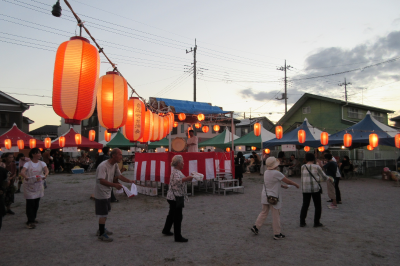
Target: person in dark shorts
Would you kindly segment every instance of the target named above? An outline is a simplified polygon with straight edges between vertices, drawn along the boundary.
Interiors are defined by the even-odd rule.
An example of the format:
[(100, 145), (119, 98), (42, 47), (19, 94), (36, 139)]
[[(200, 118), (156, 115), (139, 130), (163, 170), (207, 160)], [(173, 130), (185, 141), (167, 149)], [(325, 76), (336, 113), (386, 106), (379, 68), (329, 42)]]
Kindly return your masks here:
[[(100, 155), (97, 159), (95, 163), (96, 168), (104, 161), (109, 159), (110, 157), (109, 153), (110, 149), (109, 147), (103, 147), (102, 149), (103, 155)], [(112, 187), (111, 189), (111, 202), (118, 202), (118, 200), (115, 196)]]
[(109, 159), (101, 162), (97, 168), (96, 173), (96, 182), (94, 195), (95, 199), (95, 212), (99, 220), (99, 229), (97, 232), (98, 239), (109, 242), (113, 241), (113, 239), (109, 237), (112, 233), (105, 228), (105, 224), (108, 214), (111, 210), (111, 191), (113, 186), (117, 189), (121, 189), (122, 185), (118, 183), (118, 180), (129, 183), (134, 183), (134, 181), (128, 179), (121, 175), (121, 173), (118, 167), (118, 163), (122, 161), (122, 153), (120, 149), (116, 148), (111, 151)]

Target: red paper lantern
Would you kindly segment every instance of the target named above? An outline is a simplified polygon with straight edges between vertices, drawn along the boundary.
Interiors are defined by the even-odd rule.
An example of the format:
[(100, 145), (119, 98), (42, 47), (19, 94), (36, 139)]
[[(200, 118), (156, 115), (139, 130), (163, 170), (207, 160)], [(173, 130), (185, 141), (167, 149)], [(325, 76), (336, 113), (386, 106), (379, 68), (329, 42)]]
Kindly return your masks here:
[(5, 148), (9, 150), (9, 148), (10, 150), (12, 146), (11, 142), (11, 139), (6, 139), (5, 138), (4, 143)]
[(226, 152), (230, 152), (231, 150), (228, 146), (226, 149)]
[(201, 123), (195, 123), (195, 127), (198, 129), (201, 128)]
[(180, 113), (178, 116), (178, 118), (181, 122), (182, 121), (186, 119), (186, 115), (184, 113)]
[(43, 149), (41, 148), (38, 149), (41, 151), (43, 151)]
[(378, 146), (379, 139), (377, 134), (373, 133), (369, 135), (369, 141), (370, 145), (374, 148)]
[(29, 145), (30, 149), (32, 149), (36, 147), (36, 139), (33, 139), (33, 138), (29, 140)]
[(125, 125), (127, 117), (128, 92), (127, 86), (127, 82), (124, 78), (120, 76), (118, 72), (110, 71), (100, 78), (98, 83), (97, 92), (97, 107), (98, 119), (101, 126), (108, 129), (108, 133), (117, 132), (119, 128)]
[(325, 148), (322, 146), (318, 148), (318, 151), (321, 152), (325, 151)]
[(153, 141), (158, 141), (159, 135), (159, 122), (158, 115), (154, 113), (152, 113), (153, 118), (152, 129), (152, 135), (150, 139), (150, 141), (155, 142)]
[(169, 116), (164, 116), (163, 119), (164, 125), (164, 129), (163, 138), (165, 138), (168, 134), (170, 131), (170, 120)]
[(320, 136), (320, 141), (323, 146), (324, 146), (328, 145), (329, 139), (329, 134), (326, 132), (322, 132)]
[(65, 138), (66, 137), (62, 136), (60, 137), (59, 138), (59, 145), (61, 148), (65, 147)]
[(345, 136), (344, 137), (343, 142), (345, 147), (350, 147), (352, 144), (352, 135), (348, 133), (347, 133), (343, 135)]
[(306, 139), (306, 132), (304, 130), (300, 129), (298, 132), (298, 139), (299, 143), (304, 143)]
[(111, 140), (111, 135), (113, 135), (106, 130), (104, 134), (105, 141), (108, 142)]
[(44, 145), (46, 149), (49, 149), (51, 146), (51, 139), (48, 137), (44, 139)]
[(98, 153), (102, 153), (102, 149), (98, 149)]
[(172, 131), (173, 127), (175, 127), (174, 115), (171, 111), (170, 113), (169, 111), (168, 116), (170, 120), (169, 125), (170, 125), (169, 132)]
[(220, 130), (220, 126), (218, 125), (214, 125), (213, 128), (214, 131), (217, 132)]
[(94, 141), (95, 140), (95, 136), (96, 134), (95, 130), (90, 130), (89, 133), (89, 139), (90, 141)]
[(203, 126), (202, 129), (203, 132), (205, 133), (209, 132), (209, 127), (207, 126)]
[(264, 150), (265, 154), (270, 154), (270, 149), (266, 149)]
[(141, 139), (137, 140), (142, 143), (147, 143), (150, 139), (152, 137), (153, 127), (153, 113), (149, 110), (148, 109), (145, 113), (145, 120), (144, 127), (143, 136)]
[(24, 149), (24, 141), (22, 140), (17, 140), (17, 145), (20, 150)]
[(310, 151), (310, 147), (309, 146), (305, 146), (304, 149), (305, 152), (309, 152)]
[(199, 114), (198, 116), (197, 114), (198, 121), (204, 121), (205, 119), (205, 115), (203, 114)]
[(75, 142), (78, 146), (79, 145), (82, 143), (82, 139), (81, 134), (75, 134)]
[(173, 124), (173, 126), (175, 129), (178, 125), (178, 122), (175, 121)]
[(132, 97), (128, 100), (127, 109), (127, 115), (126, 122), (123, 128), (124, 135), (129, 141), (134, 142), (138, 140), (143, 137), (145, 118), (145, 113), (146, 111), (144, 103), (137, 97)]
[(251, 149), (252, 150), (254, 151), (255, 149), (256, 151), (256, 147), (254, 146), (252, 146)]
[(260, 136), (261, 132), (261, 124), (259, 123), (255, 123), (253, 127), (254, 127), (254, 135), (256, 136)]
[(158, 114), (157, 115), (159, 122), (159, 129), (158, 136), (157, 140), (161, 140), (164, 136), (164, 122), (163, 117)]
[(371, 151), (375, 148), (370, 145), (367, 145), (367, 149)]
[(52, 98), (53, 108), (56, 114), (64, 118), (66, 124), (75, 124), (79, 125), (81, 120), (87, 119), (92, 116), (95, 107), (96, 99), (96, 88), (99, 77), (100, 65), (100, 58), (99, 53), (96, 47), (90, 44), (89, 40), (82, 37), (75, 36), (60, 45), (57, 51), (55, 63), (53, 83), (53, 96)]
[(277, 139), (281, 139), (283, 136), (283, 130), (282, 126), (276, 126), (275, 131), (276, 137)]
[(397, 135), (396, 133), (394, 140), (395, 138), (395, 146), (400, 149), (400, 133), (399, 133)]

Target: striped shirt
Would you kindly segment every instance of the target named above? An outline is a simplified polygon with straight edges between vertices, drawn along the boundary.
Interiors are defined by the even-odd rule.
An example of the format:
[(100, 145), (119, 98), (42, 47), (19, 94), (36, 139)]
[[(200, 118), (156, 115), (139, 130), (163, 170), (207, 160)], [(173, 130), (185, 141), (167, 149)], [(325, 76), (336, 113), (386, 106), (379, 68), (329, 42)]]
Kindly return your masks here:
[[(302, 193), (313, 193), (318, 192), (320, 188), (318, 184), (319, 183), (323, 180), (325, 181), (330, 178), (324, 173), (324, 172), (320, 166), (315, 164), (306, 164), (301, 166), (301, 175)], [(315, 178), (315, 179), (310, 175), (309, 171), (312, 173)], [(316, 181), (317, 179), (318, 183)]]

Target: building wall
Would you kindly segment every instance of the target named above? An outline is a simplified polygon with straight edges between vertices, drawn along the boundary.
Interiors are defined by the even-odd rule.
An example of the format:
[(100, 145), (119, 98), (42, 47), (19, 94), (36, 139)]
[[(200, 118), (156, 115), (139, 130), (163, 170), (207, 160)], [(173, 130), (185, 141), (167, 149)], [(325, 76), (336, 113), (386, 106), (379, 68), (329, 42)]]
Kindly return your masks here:
[(22, 112), (17, 112), (1, 111), (0, 114), (0, 135), (10, 130), (14, 123), (16, 124), (18, 128), (25, 132), (23, 128)]

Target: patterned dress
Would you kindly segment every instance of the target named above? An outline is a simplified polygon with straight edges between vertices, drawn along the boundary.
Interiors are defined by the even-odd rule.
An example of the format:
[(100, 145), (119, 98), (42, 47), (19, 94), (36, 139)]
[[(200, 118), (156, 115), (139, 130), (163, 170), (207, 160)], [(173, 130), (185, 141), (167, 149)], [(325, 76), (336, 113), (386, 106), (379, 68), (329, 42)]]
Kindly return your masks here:
[(168, 190), (166, 199), (175, 201), (175, 196), (184, 196), (186, 201), (188, 201), (187, 191), (187, 187), (186, 184), (182, 182), (182, 178), (185, 178), (185, 176), (181, 171), (174, 168), (172, 168), (172, 170), (170, 178), (169, 190)]

